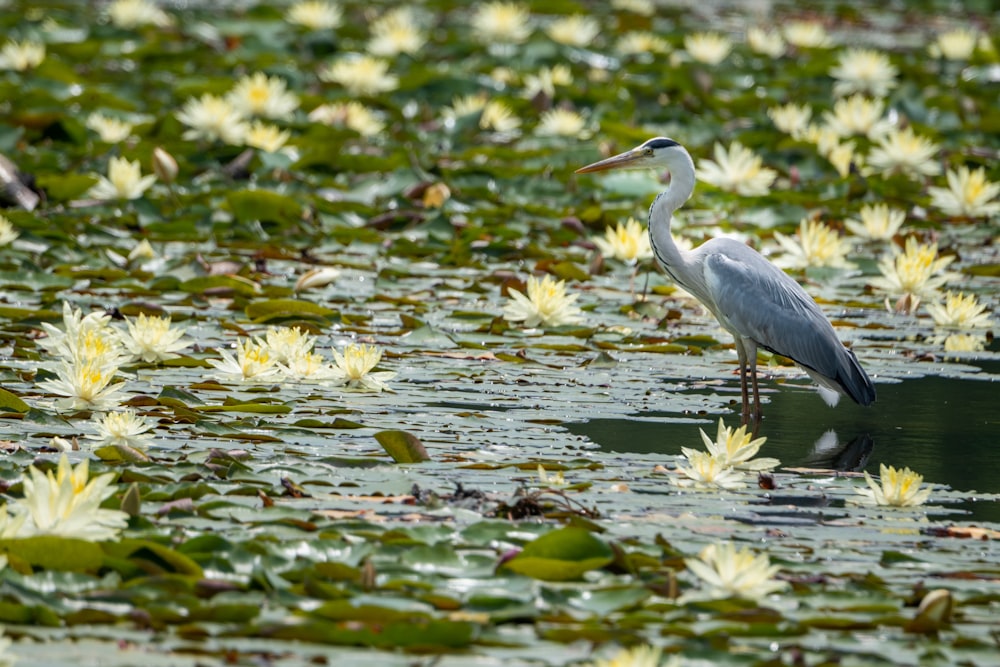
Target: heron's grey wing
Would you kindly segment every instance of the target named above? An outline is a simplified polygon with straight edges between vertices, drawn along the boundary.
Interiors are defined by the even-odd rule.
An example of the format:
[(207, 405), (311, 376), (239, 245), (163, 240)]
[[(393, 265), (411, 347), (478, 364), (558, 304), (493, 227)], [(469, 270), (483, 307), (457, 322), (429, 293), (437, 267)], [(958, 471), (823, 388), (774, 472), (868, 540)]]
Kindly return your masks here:
[(725, 328), (755, 341), (759, 346), (786, 357), (825, 379), (863, 405), (870, 404), (876, 395), (870, 381), (851, 351), (844, 347), (832, 326), (815, 302), (796, 281), (751, 249), (737, 242), (730, 242), (704, 254), (703, 270), (707, 287), (714, 301), (716, 314)]

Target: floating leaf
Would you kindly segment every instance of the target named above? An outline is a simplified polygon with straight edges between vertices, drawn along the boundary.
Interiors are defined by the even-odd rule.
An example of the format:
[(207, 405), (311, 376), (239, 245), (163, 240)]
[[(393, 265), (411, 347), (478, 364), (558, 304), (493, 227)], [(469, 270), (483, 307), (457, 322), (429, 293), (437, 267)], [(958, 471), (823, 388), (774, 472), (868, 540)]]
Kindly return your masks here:
[(104, 561), (104, 552), (99, 544), (79, 539), (46, 535), (14, 539), (0, 539), (0, 552), (6, 553), (12, 561), (16, 559), (31, 566), (51, 570), (86, 572), (96, 571)]
[(574, 527), (565, 527), (545, 534), (528, 543), (515, 557), (503, 564), (502, 568), (538, 579), (550, 581), (567, 581), (577, 579), (586, 572), (603, 567), (613, 561), (614, 555), (610, 546), (587, 530)]
[(428, 453), (419, 439), (411, 433), (400, 430), (390, 430), (376, 433), (374, 437), (390, 455), (396, 463), (417, 463), (430, 460)]
[(7, 390), (0, 387), (0, 410), (14, 412), (25, 413), (30, 410), (30, 406), (16, 395)]
[(331, 320), (337, 316), (337, 311), (325, 307), (309, 301), (297, 299), (272, 299), (261, 301), (253, 301), (246, 306), (246, 316), (254, 322), (267, 322), (278, 319), (303, 318), (321, 320)]

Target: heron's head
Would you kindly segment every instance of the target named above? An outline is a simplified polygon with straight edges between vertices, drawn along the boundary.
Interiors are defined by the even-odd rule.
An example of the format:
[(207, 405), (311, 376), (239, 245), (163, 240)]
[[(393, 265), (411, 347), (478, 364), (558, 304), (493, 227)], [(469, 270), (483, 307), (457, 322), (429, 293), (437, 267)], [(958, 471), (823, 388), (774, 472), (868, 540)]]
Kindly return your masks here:
[(661, 137), (657, 137), (647, 140), (642, 144), (630, 150), (577, 169), (575, 173), (587, 173), (617, 169), (661, 169), (665, 168), (672, 171), (677, 165), (691, 162), (691, 158), (685, 149), (678, 143), (672, 139)]

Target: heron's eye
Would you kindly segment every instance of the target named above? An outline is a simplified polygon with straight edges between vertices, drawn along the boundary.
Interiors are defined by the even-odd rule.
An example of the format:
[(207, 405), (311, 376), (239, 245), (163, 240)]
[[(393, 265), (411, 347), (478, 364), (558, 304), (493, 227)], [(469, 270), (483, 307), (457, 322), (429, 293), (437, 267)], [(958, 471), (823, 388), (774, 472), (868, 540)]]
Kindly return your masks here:
[(648, 147), (644, 149), (644, 155), (648, 156), (652, 156), (654, 153), (654, 149)]

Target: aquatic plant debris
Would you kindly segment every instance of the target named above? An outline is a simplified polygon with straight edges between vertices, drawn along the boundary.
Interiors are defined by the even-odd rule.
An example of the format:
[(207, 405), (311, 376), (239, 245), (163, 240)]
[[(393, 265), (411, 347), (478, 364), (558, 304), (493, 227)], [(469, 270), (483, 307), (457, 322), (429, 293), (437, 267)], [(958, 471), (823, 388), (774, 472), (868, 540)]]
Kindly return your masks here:
[[(510, 665), (806, 663), (994, 665), (1000, 489), (948, 488), (930, 462), (908, 459), (906, 427), (894, 447), (859, 448), (853, 473), (752, 458), (772, 445), (731, 427), (739, 392), (731, 343), (712, 317), (656, 268), (641, 240), (646, 208), (667, 177), (637, 172), (597, 179), (572, 174), (575, 168), (654, 136), (670, 136), (688, 147), (705, 178), (674, 224), (686, 243), (729, 234), (788, 264), (882, 387), (930, 375), (983, 384), (998, 380), (995, 323), (1000, 283), (995, 107), (998, 17), (974, 6), (777, 5), (748, 17), (740, 4), (709, 3), (683, 8), (639, 0), (599, 2), (369, 3), (342, 1), (191, 3), (115, 0), (95, 6), (49, 0), (11, 3), (0, 15), (0, 206), (0, 481), (0, 663), (63, 665), (371, 664)], [(684, 437), (651, 437), (647, 453), (607, 451), (568, 425), (601, 418), (679, 424)], [(804, 375), (781, 359), (760, 357), (765, 398), (799, 394), (826, 412)], [(872, 476), (884, 462), (896, 466), (897, 505), (865, 504), (859, 489), (893, 495), (893, 475)], [(941, 444), (942, 462), (953, 456), (958, 435)]]

